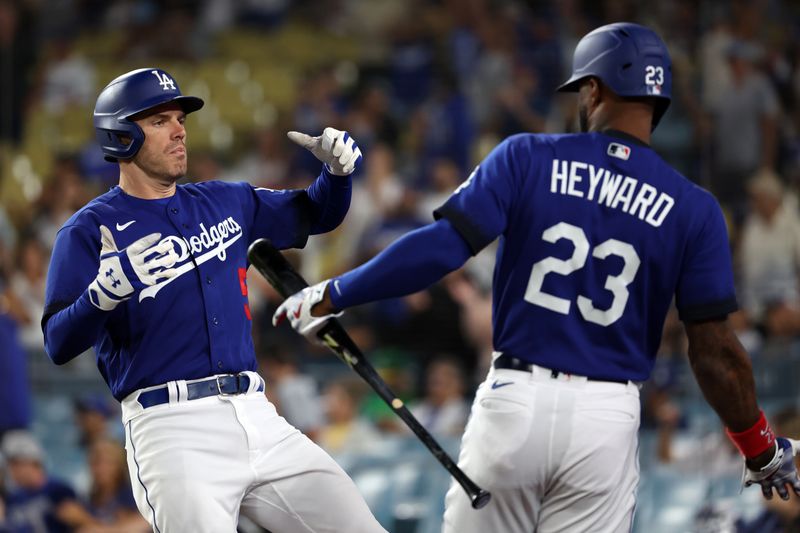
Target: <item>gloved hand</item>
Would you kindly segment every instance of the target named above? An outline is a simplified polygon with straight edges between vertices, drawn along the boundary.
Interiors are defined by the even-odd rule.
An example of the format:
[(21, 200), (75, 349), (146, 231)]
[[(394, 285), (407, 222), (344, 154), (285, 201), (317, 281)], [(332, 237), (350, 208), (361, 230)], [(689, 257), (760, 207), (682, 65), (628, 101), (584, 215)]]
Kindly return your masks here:
[(160, 233), (150, 234), (136, 241), (123, 250), (118, 250), (111, 231), (105, 226), (100, 225), (101, 243), (100, 264), (97, 277), (91, 283), (88, 288), (91, 303), (102, 310), (111, 311), (121, 302), (126, 300), (147, 286), (155, 285), (158, 281), (176, 276), (176, 270), (172, 268), (178, 259), (172, 243), (168, 241), (157, 244), (161, 237)]
[(788, 500), (789, 496), (787, 486), (800, 496), (800, 481), (795, 463), (794, 456), (799, 453), (798, 446), (800, 442), (779, 436), (776, 440), (777, 445), (774, 457), (766, 466), (756, 471), (746, 467), (743, 478), (745, 486), (760, 484), (765, 499), (772, 499), (772, 489), (774, 488), (783, 500)]
[(325, 291), (331, 280), (326, 280), (313, 286), (308, 287), (290, 296), (278, 307), (273, 316), (272, 322), (275, 327), (288, 317), (291, 327), (314, 343), (320, 344), (316, 334), (329, 318), (341, 316), (343, 312), (316, 317), (310, 314), (312, 307), (324, 299)]
[(295, 131), (287, 132), (288, 137), (297, 144), (309, 150), (319, 160), (324, 163), (330, 173), (341, 176), (345, 176), (352, 173), (362, 158), (362, 154), (355, 141), (347, 132), (338, 130), (327, 126), (321, 136), (314, 137)]

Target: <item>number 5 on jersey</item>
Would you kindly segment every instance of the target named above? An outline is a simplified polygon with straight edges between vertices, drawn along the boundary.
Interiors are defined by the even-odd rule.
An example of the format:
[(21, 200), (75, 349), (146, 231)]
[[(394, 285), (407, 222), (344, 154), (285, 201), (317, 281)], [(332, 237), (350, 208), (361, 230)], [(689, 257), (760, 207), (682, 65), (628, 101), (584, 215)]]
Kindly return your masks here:
[[(571, 241), (574, 246), (573, 255), (568, 259), (564, 260), (552, 257), (548, 257), (537, 262), (533, 266), (524, 298), (526, 301), (561, 314), (568, 314), (571, 306), (571, 301), (542, 291), (545, 276), (551, 272), (566, 276), (582, 268), (586, 262), (590, 246), (584, 231), (578, 227), (567, 223), (561, 222), (543, 231), (542, 239), (553, 244), (564, 238)], [(585, 320), (603, 326), (609, 326), (622, 317), (629, 296), (628, 285), (633, 281), (641, 263), (640, 258), (631, 244), (614, 239), (609, 239), (594, 248), (593, 257), (603, 260), (610, 255), (616, 255), (625, 262), (620, 274), (607, 277), (604, 287), (614, 295), (611, 306), (605, 310), (597, 309), (589, 298), (579, 295), (577, 299), (578, 309)]]

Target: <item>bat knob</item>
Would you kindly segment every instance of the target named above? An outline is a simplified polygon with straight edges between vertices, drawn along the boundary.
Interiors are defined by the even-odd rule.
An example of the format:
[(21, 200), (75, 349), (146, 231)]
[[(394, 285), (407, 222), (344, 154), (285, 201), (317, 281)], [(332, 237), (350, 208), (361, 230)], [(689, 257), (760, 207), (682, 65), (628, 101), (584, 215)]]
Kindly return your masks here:
[(471, 496), (471, 506), (475, 509), (480, 509), (484, 507), (488, 504), (491, 499), (491, 493), (481, 488), (479, 491)]

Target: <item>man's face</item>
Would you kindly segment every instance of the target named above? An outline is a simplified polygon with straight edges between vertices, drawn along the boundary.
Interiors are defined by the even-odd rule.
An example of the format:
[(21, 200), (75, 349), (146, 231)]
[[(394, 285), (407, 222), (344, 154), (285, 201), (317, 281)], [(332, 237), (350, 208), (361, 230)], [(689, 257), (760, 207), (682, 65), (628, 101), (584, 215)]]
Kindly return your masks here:
[(184, 125), (186, 115), (179, 104), (173, 102), (156, 108), (146, 116), (134, 120), (141, 128), (145, 136), (145, 140), (141, 148), (132, 161), (150, 176), (168, 181), (176, 181), (186, 175), (187, 169), (186, 131)]

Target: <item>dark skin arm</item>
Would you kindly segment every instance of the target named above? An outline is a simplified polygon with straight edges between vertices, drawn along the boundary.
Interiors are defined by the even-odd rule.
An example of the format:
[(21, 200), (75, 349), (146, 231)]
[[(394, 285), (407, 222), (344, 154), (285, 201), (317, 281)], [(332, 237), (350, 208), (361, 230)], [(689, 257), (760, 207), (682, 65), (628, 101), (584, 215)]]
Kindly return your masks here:
[[(757, 403), (751, 363), (747, 354), (730, 327), (727, 318), (695, 322), (686, 322), (685, 327), (689, 342), (689, 358), (693, 372), (706, 400), (716, 412), (727, 428), (734, 432), (742, 432), (753, 426), (760, 418), (760, 411)], [(756, 471), (769, 463), (775, 452), (773, 447), (760, 455), (747, 461), (748, 467)]]

